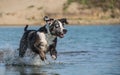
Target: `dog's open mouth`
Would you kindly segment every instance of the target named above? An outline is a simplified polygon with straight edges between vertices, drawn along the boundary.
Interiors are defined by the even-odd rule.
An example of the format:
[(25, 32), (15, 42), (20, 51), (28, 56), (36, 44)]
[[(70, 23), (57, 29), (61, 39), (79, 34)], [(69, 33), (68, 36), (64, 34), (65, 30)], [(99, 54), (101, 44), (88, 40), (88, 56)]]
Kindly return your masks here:
[(59, 37), (62, 38), (64, 37), (64, 34), (60, 34)]
[(62, 34), (61, 32), (59, 35), (60, 38), (63, 38), (65, 36), (63, 35), (67, 33), (67, 31), (68, 30), (64, 29)]

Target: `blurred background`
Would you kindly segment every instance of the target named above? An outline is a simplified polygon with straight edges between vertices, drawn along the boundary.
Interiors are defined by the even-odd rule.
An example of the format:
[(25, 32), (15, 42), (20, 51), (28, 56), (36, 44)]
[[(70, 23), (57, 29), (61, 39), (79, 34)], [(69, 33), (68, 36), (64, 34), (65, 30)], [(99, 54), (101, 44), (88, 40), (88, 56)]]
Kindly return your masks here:
[[(0, 0), (0, 75), (120, 75), (120, 21), (120, 0)], [(66, 26), (65, 26), (68, 31), (64, 38), (62, 39), (58, 38), (58, 44), (57, 46), (58, 56), (57, 60), (53, 61), (49, 56), (49, 52), (47, 56), (49, 63), (51, 64), (47, 64), (43, 63), (39, 60), (39, 56), (34, 57), (30, 55), (29, 54), (29, 52), (25, 52), (29, 55), (26, 55), (23, 59), (23, 61), (19, 60), (18, 51), (17, 49), (19, 48), (19, 43), (24, 31), (24, 27), (26, 24), (33, 25), (37, 25), (35, 26), (29, 26), (29, 29), (34, 29), (36, 30), (42, 26), (38, 26), (40, 25), (44, 25), (46, 23), (42, 20), (44, 16), (49, 16), (49, 17), (57, 19), (62, 18), (67, 18), (70, 25)]]
[(0, 0), (0, 25), (22, 25), (26, 24), (37, 25), (44, 25), (43, 18), (46, 15), (53, 18), (63, 18), (63, 17), (67, 18), (70, 23), (68, 24), (77, 25), (82, 25), (99, 24), (120, 24), (120, 0)]

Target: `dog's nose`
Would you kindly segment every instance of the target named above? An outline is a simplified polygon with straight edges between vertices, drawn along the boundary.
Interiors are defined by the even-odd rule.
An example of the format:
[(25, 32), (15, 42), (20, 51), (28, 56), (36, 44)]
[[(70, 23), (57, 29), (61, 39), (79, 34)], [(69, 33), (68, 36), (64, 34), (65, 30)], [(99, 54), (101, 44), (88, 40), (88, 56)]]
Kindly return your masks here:
[(65, 29), (63, 29), (63, 33), (66, 34), (67, 32), (67, 30)]

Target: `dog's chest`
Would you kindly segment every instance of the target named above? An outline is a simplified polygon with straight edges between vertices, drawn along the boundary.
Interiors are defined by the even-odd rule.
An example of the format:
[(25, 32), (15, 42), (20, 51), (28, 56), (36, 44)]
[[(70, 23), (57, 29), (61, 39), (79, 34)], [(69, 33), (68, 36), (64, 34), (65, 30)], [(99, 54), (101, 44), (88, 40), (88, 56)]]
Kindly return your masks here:
[(46, 38), (48, 46), (54, 43), (54, 41), (56, 37), (49, 34), (46, 34)]
[(45, 45), (49, 46), (49, 45), (53, 44), (56, 37), (49, 34), (46, 34), (39, 32), (36, 33), (39, 35), (40, 41), (41, 42)]

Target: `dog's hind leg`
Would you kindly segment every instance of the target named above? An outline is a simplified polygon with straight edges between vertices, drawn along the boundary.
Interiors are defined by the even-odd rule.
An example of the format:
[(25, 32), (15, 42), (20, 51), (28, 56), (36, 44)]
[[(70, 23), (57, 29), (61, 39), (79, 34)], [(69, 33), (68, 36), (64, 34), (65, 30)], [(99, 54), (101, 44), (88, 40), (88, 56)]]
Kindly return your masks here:
[(19, 51), (19, 56), (22, 57), (23, 57), (26, 51), (28, 46), (27, 41), (27, 35), (29, 34), (25, 34), (25, 32), (20, 42)]

